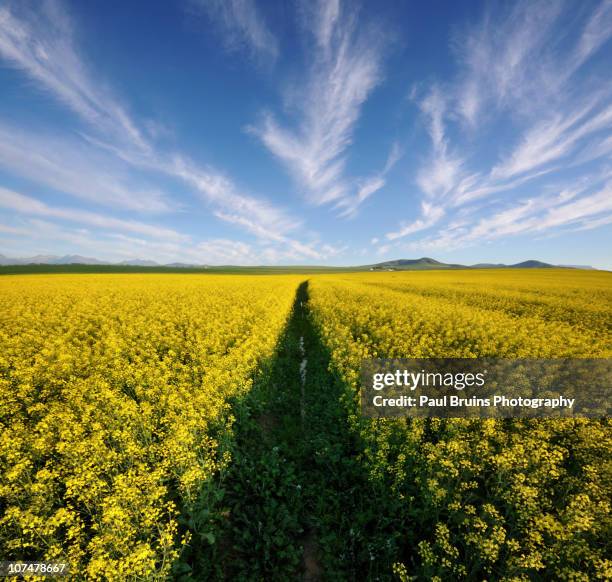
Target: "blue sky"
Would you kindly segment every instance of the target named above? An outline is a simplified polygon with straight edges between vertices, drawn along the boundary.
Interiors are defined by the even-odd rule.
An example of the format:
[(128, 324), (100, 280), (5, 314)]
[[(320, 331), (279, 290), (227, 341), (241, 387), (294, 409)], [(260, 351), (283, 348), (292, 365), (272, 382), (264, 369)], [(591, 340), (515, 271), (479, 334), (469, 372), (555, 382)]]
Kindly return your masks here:
[(382, 3), (328, 1), (180, 0), (173, 2), (35, 0), (0, 3), (0, 253), (14, 257), (38, 254), (78, 254), (116, 261), (136, 258), (216, 264), (359, 264), (424, 256), (455, 262), (514, 262), (534, 258), (555, 263), (612, 266), (612, 1), (442, 2), (390, 1)]

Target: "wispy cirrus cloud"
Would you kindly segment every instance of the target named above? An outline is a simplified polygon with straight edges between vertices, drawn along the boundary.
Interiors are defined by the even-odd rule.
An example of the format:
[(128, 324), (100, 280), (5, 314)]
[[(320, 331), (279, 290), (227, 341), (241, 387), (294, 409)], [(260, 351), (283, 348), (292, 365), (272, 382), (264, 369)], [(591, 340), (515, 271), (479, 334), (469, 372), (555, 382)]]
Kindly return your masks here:
[[(324, 261), (347, 250), (320, 243), (304, 243), (284, 235), (261, 236), (255, 244), (221, 238), (198, 241), (173, 229), (134, 220), (119, 219), (103, 214), (77, 209), (53, 206), (27, 195), (0, 187), (0, 208), (25, 218), (22, 226), (0, 225), (0, 234), (25, 236), (36, 241), (44, 240), (54, 244), (58, 241), (70, 242), (79, 247), (99, 253), (105, 258), (123, 256), (127, 258), (145, 258), (170, 261), (189, 260), (194, 262), (215, 264), (235, 262), (242, 264), (262, 264), (268, 262), (304, 260), (304, 258)], [(83, 226), (94, 231), (83, 230)]]
[(186, 158), (180, 155), (176, 155), (172, 159), (165, 171), (182, 179), (193, 186), (204, 198), (215, 207), (214, 213), (220, 218), (229, 222), (239, 223), (244, 218), (243, 225), (253, 234), (262, 238), (267, 238), (286, 233), (298, 227), (299, 223), (291, 218), (282, 210), (273, 205), (238, 192), (233, 182), (218, 172), (209, 169), (203, 170)]
[(302, 243), (289, 234), (301, 225), (281, 209), (264, 201), (237, 192), (234, 183), (220, 174), (201, 170), (182, 157), (176, 156), (172, 162), (172, 167), (168, 172), (181, 178), (195, 187), (205, 200), (214, 206), (214, 215), (221, 220), (238, 226), (260, 239), (282, 245), (292, 250), (297, 257), (305, 257), (313, 259), (321, 259), (326, 256), (325, 252), (315, 249), (313, 245)]
[(467, 123), (473, 126), (481, 123), (480, 114), (488, 115), (486, 109), (509, 109), (515, 112), (525, 106), (531, 107), (535, 101), (540, 103), (555, 92), (565, 74), (550, 74), (549, 70), (551, 66), (546, 49), (552, 44), (550, 40), (563, 13), (563, 2), (555, 0), (551, 2), (539, 1), (534, 2), (522, 1), (501, 7), (495, 14), (490, 6), (478, 25), (468, 28), (452, 40), (461, 65), (458, 85), (456, 89), (457, 109)]
[(365, 178), (354, 180), (354, 184), (355, 192), (342, 198), (334, 206), (340, 210), (340, 216), (345, 217), (352, 217), (356, 216), (359, 207), (369, 198), (384, 187), (387, 182), (387, 175), (396, 165), (403, 155), (403, 153), (398, 143), (394, 142), (391, 147), (384, 166), (381, 171), (375, 173)]
[(412, 242), (404, 244), (403, 248), (415, 251), (450, 250), (471, 246), (503, 238), (524, 235), (538, 235), (550, 232), (560, 232), (559, 229), (576, 231), (592, 229), (612, 222), (612, 183), (609, 179), (610, 172), (605, 172), (599, 176), (580, 181), (554, 194), (546, 193), (504, 204), (483, 215), (473, 216), (471, 220), (456, 221), (434, 234)]
[[(80, 253), (104, 260), (113, 261), (140, 259), (147, 259), (163, 263), (180, 262), (215, 265), (226, 264), (256, 265), (266, 262), (264, 257), (271, 255), (269, 250), (247, 243), (224, 238), (212, 238), (188, 244), (152, 238), (147, 238), (110, 231), (102, 233), (34, 217), (24, 217), (16, 228), (0, 224), (0, 242), (5, 253), (16, 258), (39, 254), (48, 254), (50, 248), (57, 254), (71, 254), (74, 248), (80, 249)], [(277, 260), (289, 259), (289, 253), (279, 253), (275, 256)]]
[(399, 230), (386, 233), (386, 239), (391, 241), (396, 240), (429, 228), (435, 224), (443, 217), (445, 213), (443, 208), (434, 206), (427, 202), (421, 202), (421, 210), (422, 214), (420, 218), (408, 224), (401, 224)]
[(386, 233), (385, 238), (390, 242), (430, 228), (440, 221), (445, 215), (446, 197), (458, 187), (460, 183), (467, 183), (464, 170), (464, 160), (458, 155), (450, 151), (449, 140), (446, 134), (444, 118), (446, 114), (447, 104), (439, 87), (434, 85), (428, 93), (418, 104), (421, 112), (426, 122), (426, 128), (432, 144), (431, 152), (416, 176), (416, 184), (424, 195), (424, 200), (421, 201), (421, 216), (410, 222), (403, 222), (397, 230)]
[(89, 124), (118, 141), (142, 151), (148, 151), (150, 147), (142, 133), (118, 99), (86, 67), (75, 46), (75, 36), (72, 23), (59, 1), (43, 0), (34, 6), (24, 2), (7, 2), (0, 9), (0, 55), (6, 62), (21, 70), (37, 83), (39, 87), (50, 92), (54, 97), (62, 102)]
[[(531, 1), (523, 0), (503, 7), (496, 11), (491, 7), (478, 24), (455, 36), (454, 45), (460, 64), (459, 80), (454, 90), (457, 111), (470, 126), (477, 126), (493, 117), (491, 112), (503, 110), (513, 115), (532, 116), (539, 108), (562, 105), (564, 98), (575, 91), (569, 84), (572, 78), (612, 37), (612, 1), (603, 0), (588, 14), (573, 11), (568, 3), (561, 0), (546, 1), (542, 0)], [(571, 30), (571, 20), (582, 16), (581, 29), (576, 33)], [(571, 36), (569, 46), (561, 48), (559, 41), (560, 36)]]
[(277, 58), (279, 49), (278, 42), (276, 38), (267, 26), (255, 0), (189, 0), (189, 6), (205, 12), (213, 23), (220, 29), (219, 31), (227, 50), (232, 51), (245, 50), (255, 57), (274, 60)]
[(4, 253), (14, 257), (21, 257), (33, 254), (48, 254), (50, 250), (60, 254), (72, 254), (74, 249), (101, 259), (115, 261), (127, 259), (148, 259), (163, 263), (176, 262), (189, 262), (197, 264), (234, 264), (253, 265), (300, 261), (306, 257), (324, 261), (341, 255), (347, 248), (328, 245), (304, 245), (303, 249), (299, 243), (278, 245), (261, 240), (251, 243), (218, 237), (196, 241), (178, 234), (172, 235), (152, 225), (126, 223), (103, 215), (94, 215), (71, 209), (51, 207), (30, 197), (9, 191), (9, 195), (0, 189), (0, 207), (14, 211), (16, 215), (10, 225), (0, 223), (0, 240)]
[(128, 171), (105, 153), (75, 137), (58, 137), (45, 132), (26, 131), (0, 121), (0, 167), (50, 188), (70, 194), (79, 199), (117, 209), (128, 210), (149, 213), (162, 213), (176, 210), (178, 205), (154, 186), (144, 189), (141, 180), (137, 182), (132, 179)]
[(444, 118), (446, 111), (446, 104), (439, 87), (434, 86), (426, 97), (420, 102), (419, 106), (427, 121), (427, 128), (432, 144), (432, 153), (430, 158), (418, 172), (416, 182), (425, 195), (432, 199), (444, 197), (456, 186), (461, 175), (464, 161), (461, 157), (449, 151), (449, 140), (446, 135), (445, 130)]
[(146, 235), (152, 237), (176, 241), (188, 241), (189, 237), (174, 230), (145, 223), (140, 221), (119, 219), (105, 215), (83, 210), (51, 206), (35, 198), (4, 188), (0, 187), (0, 207), (13, 211), (20, 214), (60, 219), (80, 224), (106, 229), (112, 229)]
[[(305, 256), (315, 258), (322, 256), (309, 246), (286, 236), (288, 232), (299, 227), (300, 222), (291, 218), (286, 211), (263, 199), (241, 192), (233, 180), (214, 168), (197, 164), (184, 154), (161, 151), (145, 129), (151, 120), (136, 121), (116, 97), (84, 62), (77, 47), (72, 23), (59, 1), (45, 0), (36, 11), (25, 4), (10, 2), (0, 9), (0, 57), (21, 70), (40, 87), (69, 108), (85, 123), (88, 130), (82, 134), (88, 145), (112, 155), (135, 169), (166, 175), (179, 180), (195, 189), (199, 199), (205, 201), (216, 218), (234, 225), (254, 236), (288, 245), (296, 251), (302, 249)], [(10, 170), (32, 178), (63, 192), (130, 210), (144, 210), (169, 211), (178, 209), (176, 203), (155, 190), (140, 192), (131, 189), (119, 171), (119, 177), (92, 167), (82, 159), (70, 166), (60, 164), (58, 158), (75, 150), (68, 139), (58, 137), (51, 148), (48, 136), (37, 139), (32, 135), (12, 131), (5, 125), (1, 127), (9, 132), (5, 145), (0, 147), (0, 162)], [(260, 38), (253, 23), (258, 21), (253, 4), (243, 15), (245, 26), (253, 38)], [(238, 19), (240, 8), (252, 4), (238, 1), (219, 4), (219, 10), (232, 12)]]
[[(519, 234), (531, 223), (539, 229), (556, 229), (567, 223), (545, 218), (540, 205), (551, 201), (545, 190), (570, 166), (588, 177), (600, 170), (587, 164), (598, 159), (602, 164), (612, 152), (608, 137), (612, 129), (612, 86), (590, 83), (586, 65), (612, 37), (612, 1), (603, 0), (589, 12), (582, 11), (577, 30), (564, 28), (569, 19), (576, 18), (564, 2), (520, 2), (497, 11), (489, 10), (480, 22), (453, 38), (453, 46), (459, 58), (457, 79), (443, 85), (433, 84), (424, 98), (418, 101), (432, 145), (432, 151), (417, 173), (415, 182), (422, 197), (420, 216), (385, 235), (391, 242), (438, 226), (445, 231), (420, 240), (436, 245), (465, 243), (487, 239), (483, 224), (514, 223), (512, 227), (493, 229), (497, 236)], [(482, 201), (493, 195), (515, 197), (531, 190), (530, 203), (488, 215), (486, 209), (467, 213), (468, 221), (452, 226), (445, 220), (459, 209)], [(488, 166), (475, 165), (471, 155), (478, 149), (480, 139), (489, 139), (488, 128), (501, 119), (510, 123), (516, 130), (504, 139), (494, 138), (498, 145), (497, 160)], [(571, 40), (561, 48), (556, 41), (562, 30)], [(470, 228), (472, 222), (484, 212), (481, 226)], [(605, 207), (595, 205), (595, 212), (606, 213)], [(464, 138), (466, 124), (470, 129), (470, 140)], [(534, 182), (543, 193), (533, 193)], [(447, 128), (454, 124), (453, 140)], [(570, 215), (579, 206), (567, 206)]]
[(546, 165), (561, 160), (573, 152), (582, 140), (600, 132), (606, 132), (607, 136), (612, 129), (612, 102), (599, 108), (593, 102), (566, 115), (560, 114), (554, 114), (552, 118), (539, 123), (525, 132), (519, 144), (512, 152), (509, 157), (503, 160), (491, 170), (491, 178), (504, 179), (513, 178), (531, 171), (539, 169)]
[[(288, 98), (293, 112), (284, 124), (269, 112), (262, 115), (260, 122), (250, 129), (276, 157), (284, 163), (302, 189), (307, 200), (316, 205), (337, 201), (349, 195), (355, 187), (345, 174), (346, 152), (352, 142), (355, 128), (360, 116), (363, 104), (382, 79), (382, 62), (385, 45), (378, 31), (359, 22), (358, 11), (354, 6), (336, 0), (315, 2), (302, 4), (303, 25), (305, 29), (309, 63), (303, 86), (294, 89)], [(381, 187), (371, 183), (360, 195), (363, 200)], [(363, 183), (355, 189), (364, 188)]]
[(556, 174), (569, 166), (579, 166), (600, 158), (604, 158), (612, 152), (609, 135), (612, 130), (612, 93), (608, 92), (589, 98), (586, 103), (581, 103), (573, 109), (549, 113), (543, 120), (528, 128), (523, 132), (518, 143), (507, 154), (503, 154), (498, 162), (486, 173), (474, 175), (474, 180), (465, 188), (457, 188), (453, 194), (452, 205), (459, 206), (499, 192), (511, 191), (531, 181), (548, 175), (553, 179)]

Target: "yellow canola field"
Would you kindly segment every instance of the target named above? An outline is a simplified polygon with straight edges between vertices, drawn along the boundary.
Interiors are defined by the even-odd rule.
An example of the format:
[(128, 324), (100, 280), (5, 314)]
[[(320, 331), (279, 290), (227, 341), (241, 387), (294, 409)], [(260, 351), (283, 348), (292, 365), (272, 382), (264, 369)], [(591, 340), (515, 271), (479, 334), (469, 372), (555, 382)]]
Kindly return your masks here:
[(76, 577), (117, 579), (165, 577), (182, 544), (177, 528), (177, 505), (190, 507), (202, 485), (229, 460), (219, 453), (219, 444), (213, 436), (232, 424), (226, 399), (248, 392), (257, 364), (271, 356), (291, 308), (299, 278), (291, 276), (131, 275), (97, 275), (4, 276), (0, 278), (0, 502), (0, 546), (8, 556), (69, 562)]
[(364, 444), (363, 462), (373, 481), (391, 493), (389, 535), (379, 546), (371, 544), (372, 561), (384, 556), (390, 544), (404, 557), (393, 568), (402, 581), (415, 574), (419, 579), (612, 580), (611, 544), (612, 424), (610, 420), (445, 420), (363, 419), (358, 412), (359, 374), (362, 359), (377, 357), (466, 357), (495, 356), (507, 358), (612, 357), (612, 274), (569, 270), (457, 271), (371, 273), (313, 277), (309, 286), (311, 314), (315, 325), (331, 355), (331, 368), (347, 384), (346, 403), (352, 426)]
[[(272, 357), (303, 276), (104, 274), (0, 276), (0, 544), (4, 557), (69, 562), (76, 579), (165, 579), (187, 539), (178, 531), (179, 512), (197, 506), (206, 484), (231, 462), (223, 443), (233, 422), (228, 400), (248, 393), (259, 365)], [(612, 579), (610, 499), (612, 434), (610, 421), (556, 420), (367, 420), (359, 415), (358, 394), (361, 360), (372, 357), (611, 357), (612, 274), (566, 270), (497, 270), (409, 272), (312, 275), (308, 288), (310, 317), (331, 356), (331, 371), (339, 375), (347, 388), (342, 400), (350, 417), (349, 426), (364, 446), (358, 459), (381, 493), (373, 502), (388, 521), (384, 533), (367, 539), (372, 564), (392, 562), (400, 579), (413, 575), (423, 579)]]

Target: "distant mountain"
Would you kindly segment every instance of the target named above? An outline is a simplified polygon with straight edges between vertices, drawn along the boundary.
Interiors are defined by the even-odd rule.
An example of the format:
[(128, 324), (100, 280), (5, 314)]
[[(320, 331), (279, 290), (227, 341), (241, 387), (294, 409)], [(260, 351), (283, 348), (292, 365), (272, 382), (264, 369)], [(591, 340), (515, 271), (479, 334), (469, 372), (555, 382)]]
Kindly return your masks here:
[(519, 263), (508, 265), (501, 263), (480, 263), (472, 265), (465, 265), (448, 263), (444, 263), (428, 257), (424, 257), (419, 259), (401, 259), (383, 262), (363, 267), (373, 271), (414, 270), (439, 269), (501, 269), (506, 268), (529, 269), (560, 268), (580, 268), (593, 269), (593, 267), (573, 265), (554, 265), (536, 260), (527, 260)]
[[(501, 269), (505, 268), (530, 269), (559, 268), (585, 269), (597, 270), (587, 265), (554, 265), (537, 260), (527, 260), (519, 263), (508, 265), (501, 263), (480, 263), (472, 265), (466, 265), (441, 262), (429, 257), (423, 257), (418, 259), (400, 259), (353, 267), (342, 267), (341, 270), (370, 271), (382, 271), (468, 269)], [(31, 265), (35, 264), (44, 265), (102, 265), (127, 267), (131, 266), (135, 267), (201, 269), (216, 268), (203, 264), (194, 264), (179, 262), (161, 264), (151, 260), (141, 259), (130, 259), (115, 263), (78, 255), (67, 255), (63, 256), (49, 255), (40, 255), (24, 258), (11, 258), (0, 254), (0, 266), (23, 265)], [(312, 267), (306, 266), (294, 267), (272, 267), (276, 269), (334, 269), (334, 267)], [(237, 266), (228, 265), (223, 268), (242, 268)], [(269, 268), (263, 266), (259, 268)]]
[(436, 266), (444, 264), (434, 259), (427, 257), (423, 257), (419, 259), (403, 259), (388, 261), (382, 264), (396, 265), (398, 266), (415, 265), (434, 265)]
[(36, 264), (57, 265), (78, 264), (97, 265), (108, 264), (103, 261), (93, 258), (86, 257), (78, 255), (68, 255), (64, 256), (48, 255), (38, 255), (26, 258), (10, 258), (0, 254), (0, 264), (5, 265), (19, 265)]
[(49, 264), (50, 261), (59, 258), (51, 255), (37, 255), (37, 256), (25, 259), (26, 258), (10, 258), (0, 254), (0, 265), (14, 265), (34, 263), (41, 264)]
[(22, 259), (22, 261), (30, 263), (43, 264), (50, 264), (60, 259), (60, 257), (52, 255), (37, 255), (30, 258)]
[(409, 270), (432, 269), (443, 269), (466, 268), (465, 266), (456, 264), (447, 264), (428, 257), (423, 257), (419, 259), (402, 259), (387, 261), (364, 267), (370, 270)]
[(508, 265), (500, 263), (481, 263), (469, 266), (470, 268), (477, 269), (504, 268), (519, 268), (523, 269), (538, 268), (587, 268), (594, 269), (591, 267), (584, 267), (572, 265), (555, 265), (536, 260), (528, 260), (519, 263)]
[(32, 257), (22, 258), (10, 258), (0, 254), (0, 265), (24, 265), (33, 264), (56, 265), (69, 265), (73, 264), (90, 265), (109, 265), (134, 266), (160, 266), (156, 261), (137, 259), (123, 261), (118, 263), (114, 263), (80, 255), (67, 255), (63, 256), (49, 255), (37, 255)]
[(69, 265), (73, 264), (90, 265), (104, 265), (150, 267), (154, 267), (193, 268), (207, 268), (207, 266), (180, 262), (176, 262), (162, 265), (156, 261), (143, 259), (129, 259), (114, 263), (109, 261), (105, 261), (94, 258), (77, 255), (68, 255), (64, 256), (50, 255), (38, 255), (31, 257), (13, 258), (0, 254), (0, 266), (40, 264), (49, 265)]
[(551, 264), (546, 263), (536, 260), (529, 260), (508, 266), (511, 268), (553, 268), (556, 266)]
[(60, 265), (71, 264), (76, 264), (99, 265), (106, 264), (106, 262), (99, 260), (95, 258), (86, 257), (78, 255), (67, 255), (62, 257), (52, 259), (47, 262), (47, 264), (56, 264)]

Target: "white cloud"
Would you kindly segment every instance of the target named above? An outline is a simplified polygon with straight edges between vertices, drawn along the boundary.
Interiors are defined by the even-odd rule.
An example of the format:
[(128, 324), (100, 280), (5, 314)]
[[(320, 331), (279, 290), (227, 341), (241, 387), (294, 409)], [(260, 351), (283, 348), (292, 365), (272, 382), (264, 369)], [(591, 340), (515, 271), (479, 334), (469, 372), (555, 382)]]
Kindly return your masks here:
[(416, 181), (421, 190), (430, 198), (439, 199), (444, 197), (456, 187), (463, 176), (463, 170), (464, 160), (455, 154), (449, 152), (449, 140), (446, 135), (444, 120), (447, 105), (439, 87), (434, 85), (426, 97), (420, 102), (419, 107), (428, 120), (427, 128), (432, 142), (432, 156), (418, 172)]
[(460, 190), (473, 182), (474, 178), (465, 174), (464, 169), (464, 160), (455, 154), (449, 151), (449, 140), (446, 134), (444, 119), (447, 105), (439, 87), (434, 85), (425, 97), (419, 103), (419, 107), (427, 122), (427, 130), (432, 143), (432, 152), (417, 174), (416, 184), (425, 195), (425, 199), (421, 203), (421, 217), (407, 224), (403, 223), (398, 230), (389, 232), (385, 235), (388, 240), (395, 240), (432, 227), (444, 217), (446, 207), (448, 203), (446, 199), (452, 192)]
[[(528, 182), (547, 175), (552, 175), (569, 166), (577, 166), (599, 158), (608, 156), (612, 150), (608, 134), (612, 128), (612, 105), (605, 103), (610, 100), (608, 95), (604, 94), (590, 98), (587, 104), (578, 106), (566, 113), (557, 112), (526, 130), (517, 146), (494, 166), (487, 175), (474, 175), (474, 179), (464, 188), (455, 188), (452, 205), (458, 206), (495, 193), (514, 190)], [(568, 163), (569, 156), (573, 156)]]
[(0, 8), (0, 55), (9, 63), (23, 71), (56, 98), (65, 104), (89, 124), (108, 134), (112, 134), (114, 139), (143, 151), (147, 151), (149, 146), (125, 109), (110, 91), (104, 88), (100, 80), (96, 78), (87, 70), (75, 48), (72, 24), (59, 3), (52, 0), (43, 0), (30, 9), (22, 2), (8, 2)]
[(446, 152), (441, 152), (422, 168), (418, 172), (416, 182), (420, 189), (430, 197), (442, 197), (448, 194), (455, 188), (462, 177), (463, 160), (457, 157), (448, 156)]
[[(56, 252), (59, 242), (67, 243), (98, 258), (109, 260), (144, 258), (166, 263), (175, 261), (209, 264), (239, 264), (250, 265), (283, 262), (324, 261), (340, 255), (347, 250), (347, 246), (339, 247), (327, 244), (311, 243), (307, 244), (285, 236), (262, 238), (253, 243), (222, 238), (195, 241), (190, 237), (169, 229), (136, 221), (125, 220), (81, 210), (51, 206), (34, 198), (0, 187), (0, 206), (24, 217), (20, 226), (0, 225), (0, 233), (27, 237), (28, 243), (20, 243), (16, 256), (22, 256), (28, 248), (35, 252)], [(71, 227), (50, 221), (54, 219), (76, 224)], [(92, 232), (82, 228), (83, 224), (93, 228)]]
[(533, 229), (537, 231), (578, 223), (582, 223), (586, 218), (591, 219), (596, 217), (601, 220), (603, 214), (612, 213), (612, 183), (608, 183), (600, 190), (587, 196), (562, 204), (557, 205), (549, 208), (543, 216), (537, 218), (533, 224)]
[(558, 75), (550, 75), (548, 69), (548, 55), (545, 49), (552, 45), (549, 41), (562, 11), (562, 2), (528, 1), (524, 0), (504, 7), (496, 14), (487, 12), (480, 23), (455, 39), (455, 46), (464, 68), (460, 84), (457, 90), (457, 109), (471, 126), (479, 123), (481, 113), (487, 114), (485, 110), (490, 108), (531, 107), (534, 101), (540, 102), (554, 92), (561, 80)]
[(355, 217), (360, 206), (364, 202), (374, 194), (382, 189), (387, 184), (387, 174), (392, 170), (403, 154), (397, 142), (394, 142), (389, 152), (384, 166), (382, 170), (364, 179), (358, 179), (355, 184), (356, 192), (353, 194), (348, 194), (336, 202), (335, 208), (341, 209), (340, 216), (345, 217)]
[(16, 227), (4, 224), (0, 224), (0, 233), (7, 234), (11, 234), (27, 236), (31, 234), (30, 230), (20, 227)]
[(265, 23), (257, 7), (255, 0), (191, 0), (191, 4), (206, 11), (211, 20), (219, 27), (227, 49), (233, 51), (245, 48), (254, 55), (272, 59), (276, 59), (278, 52), (278, 42)]
[(608, 215), (600, 218), (586, 219), (581, 222), (580, 226), (576, 227), (574, 230), (578, 231), (585, 230), (590, 230), (602, 227), (612, 223), (612, 212)]
[(381, 256), (387, 255), (392, 248), (394, 248), (393, 245), (387, 244), (386, 245), (382, 245), (378, 247), (377, 252), (378, 255)]
[(589, 116), (595, 106), (591, 103), (585, 107), (564, 116), (558, 114), (552, 119), (537, 124), (524, 135), (521, 142), (508, 158), (493, 168), (491, 174), (493, 178), (502, 179), (508, 179), (520, 175), (561, 159), (572, 153), (580, 141), (594, 133), (612, 130), (612, 104), (605, 107), (598, 112)]
[(256, 261), (251, 246), (245, 243), (226, 239), (213, 239), (198, 243), (194, 248), (190, 256), (196, 257), (208, 263), (215, 264), (225, 263), (234, 264), (252, 264)]
[(510, 205), (506, 208), (480, 217), (476, 223), (461, 223), (455, 228), (447, 228), (434, 235), (412, 243), (408, 246), (413, 249), (442, 249), (453, 250), (502, 238), (536, 233), (553, 232), (557, 229), (570, 227), (576, 230), (590, 229), (609, 224), (612, 219), (612, 183), (608, 182), (593, 191), (592, 183), (587, 187), (583, 184), (574, 188), (570, 188), (555, 195), (543, 195), (518, 202)]
[[(28, 10), (24, 4), (12, 2), (0, 8), (0, 56), (23, 71), (73, 111), (95, 131), (96, 135), (82, 134), (90, 144), (109, 152), (135, 168), (165, 174), (191, 185), (212, 208), (215, 217), (239, 226), (255, 236), (281, 241), (285, 233), (299, 226), (299, 222), (289, 217), (285, 211), (264, 200), (240, 192), (232, 180), (213, 168), (202, 168), (180, 153), (172, 154), (161, 153), (145, 135), (151, 131), (142, 131), (116, 98), (84, 63), (76, 48), (72, 24), (58, 1), (47, 0), (35, 10)], [(169, 210), (178, 207), (155, 190), (142, 192), (112, 172), (105, 173), (97, 166), (99, 157), (91, 156), (94, 162), (84, 162), (64, 140), (56, 150), (48, 137), (32, 140), (33, 136), (7, 130), (4, 146), (0, 146), (0, 161), (11, 170), (62, 191), (79, 197), (135, 210)], [(253, 43), (262, 41), (262, 28), (258, 33), (254, 14), (244, 2), (237, 1), (219, 4), (220, 10), (228, 10), (242, 21)], [(247, 7), (246, 14), (238, 14), (240, 7)], [(142, 125), (147, 128), (151, 120), (143, 120)], [(91, 181), (88, 188), (86, 182), (88, 174)], [(69, 157), (61, 164), (64, 153)]]
[[(444, 85), (433, 84), (424, 98), (418, 104), (426, 120), (426, 127), (432, 143), (432, 153), (417, 172), (416, 182), (423, 196), (421, 216), (385, 236), (393, 241), (431, 228), (459, 209), (497, 193), (511, 199), (530, 182), (538, 181), (539, 188), (545, 188), (562, 171), (608, 157), (612, 151), (608, 136), (612, 130), (611, 86), (599, 82), (595, 87), (582, 73), (584, 66), (612, 37), (612, 0), (605, 0), (591, 10), (570, 15), (570, 6), (558, 1), (537, 1), (526, 1), (487, 10), (481, 21), (454, 38), (454, 46), (461, 62), (457, 79)], [(480, 160), (495, 156), (496, 151), (484, 157), (479, 149), (484, 145), (473, 138), (482, 138), (489, 121), (497, 121), (501, 114), (506, 122), (504, 132), (514, 128), (518, 137), (515, 146), (499, 154), (497, 162), (474, 171), (469, 169), (471, 152), (478, 152)], [(436, 246), (485, 238), (491, 227), (489, 215), (486, 223), (470, 229), (469, 225), (423, 239)], [(530, 206), (523, 205), (494, 217), (501, 222), (495, 233), (510, 235), (529, 226), (516, 224), (516, 213), (524, 212), (530, 216), (535, 210)], [(505, 143), (499, 136), (484, 135), (489, 144)], [(539, 213), (538, 218), (553, 229), (554, 220)], [(570, 17), (578, 24), (577, 34), (566, 26)], [(447, 127), (456, 121), (459, 132), (452, 133)], [(562, 44), (556, 41), (562, 33), (566, 41)], [(419, 91), (413, 89), (411, 96), (415, 101)], [(598, 172), (589, 167), (586, 173)], [(472, 129), (465, 132), (465, 123)]]
[[(580, 23), (580, 13), (570, 14), (572, 5), (558, 0), (523, 0), (509, 5), (497, 11), (489, 10), (479, 24), (470, 28), (463, 34), (455, 38), (454, 44), (463, 68), (456, 92), (457, 110), (468, 124), (474, 126), (491, 117), (491, 111), (497, 109), (507, 110), (511, 113), (532, 116), (538, 108), (558, 105), (573, 88), (569, 84), (573, 77), (581, 68), (612, 36), (612, 2), (604, 0)], [(568, 33), (567, 18), (578, 19), (581, 30), (576, 39)], [(570, 38), (570, 48), (566, 50), (559, 47), (558, 40), (561, 35)]]
[(329, 51), (332, 45), (334, 30), (337, 25), (341, 15), (341, 4), (340, 0), (330, 0), (328, 1), (321, 1), (312, 3), (311, 7), (313, 12), (305, 15), (310, 19), (310, 26), (319, 47), (325, 51)]
[(113, 229), (151, 236), (160, 239), (165, 239), (184, 242), (189, 240), (188, 236), (179, 233), (175, 230), (148, 224), (139, 221), (118, 219), (104, 215), (82, 210), (54, 207), (34, 198), (0, 187), (0, 206), (22, 214), (56, 218), (104, 229)]
[(297, 113), (295, 125), (283, 125), (271, 114), (263, 115), (261, 122), (250, 130), (258, 135), (266, 147), (285, 164), (304, 190), (304, 194), (311, 203), (319, 205), (340, 199), (350, 190), (345, 177), (345, 152), (352, 142), (354, 129), (360, 116), (362, 106), (381, 79), (381, 65), (383, 46), (379, 37), (370, 30), (358, 27), (356, 11), (350, 6), (321, 0), (311, 6), (307, 5), (304, 9), (306, 27), (313, 39), (308, 42), (312, 55), (308, 58), (311, 64), (303, 87), (294, 91), (291, 105)]
[(389, 240), (396, 240), (417, 232), (430, 228), (434, 225), (444, 216), (445, 212), (443, 208), (439, 206), (435, 206), (427, 202), (422, 202), (421, 205), (422, 217), (409, 224), (402, 225), (398, 231), (386, 233), (386, 238)]
[(487, 197), (491, 194), (515, 190), (520, 186), (528, 182), (547, 175), (558, 170), (557, 166), (527, 173), (513, 180), (495, 180), (490, 175), (474, 174), (463, 180), (453, 193), (451, 200), (451, 206), (458, 207), (475, 201), (481, 198)]
[(182, 179), (196, 188), (206, 201), (212, 204), (215, 208), (214, 213), (217, 218), (243, 227), (252, 234), (260, 238), (281, 240), (282, 235), (297, 228), (300, 224), (290, 217), (282, 210), (260, 199), (254, 198), (238, 192), (234, 184), (231, 180), (212, 170), (202, 170), (183, 157), (177, 155), (170, 164), (163, 168), (166, 172)]
[(28, 132), (0, 122), (0, 165), (9, 171), (59, 191), (70, 194), (80, 199), (116, 208), (152, 213), (165, 212), (178, 209), (179, 205), (172, 201), (155, 187), (143, 189), (142, 183), (136, 184), (126, 171), (118, 165), (116, 161), (98, 150), (77, 139), (54, 137), (41, 132)]
[[(112, 232), (94, 235), (80, 229), (72, 228), (46, 220), (27, 218), (19, 229), (12, 229), (17, 235), (27, 236), (27, 241), (23, 241), (16, 245), (12, 256), (19, 257), (46, 252), (51, 249), (58, 254), (72, 253), (72, 249), (79, 248), (80, 252), (99, 259), (116, 262), (131, 259), (147, 259), (162, 263), (179, 262), (189, 262), (197, 264), (256, 264), (258, 255), (251, 245), (242, 242), (219, 238), (211, 239), (192, 244), (182, 244), (178, 242), (145, 239)], [(0, 224), (0, 234), (4, 230)]]
[(595, 11), (592, 13), (583, 29), (580, 39), (575, 49), (571, 70), (576, 70), (603, 46), (607, 42), (612, 38), (612, 0), (603, 0)]

